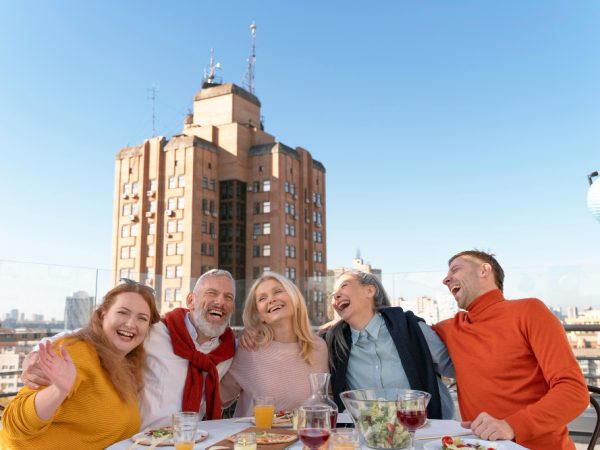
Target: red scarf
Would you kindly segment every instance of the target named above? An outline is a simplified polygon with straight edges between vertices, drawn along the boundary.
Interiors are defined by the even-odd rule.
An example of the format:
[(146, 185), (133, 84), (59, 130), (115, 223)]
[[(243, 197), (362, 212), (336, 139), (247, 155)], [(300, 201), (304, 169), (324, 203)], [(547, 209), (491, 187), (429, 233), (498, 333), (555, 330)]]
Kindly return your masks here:
[(188, 310), (184, 308), (177, 308), (165, 314), (162, 320), (168, 328), (174, 353), (179, 356), (189, 361), (188, 370), (182, 401), (182, 411), (200, 411), (203, 388), (203, 372), (207, 372), (205, 387), (206, 409), (205, 418), (209, 420), (221, 418), (221, 408), (219, 388), (219, 377), (216, 365), (233, 357), (235, 353), (235, 339), (231, 328), (227, 327), (225, 331), (220, 337), (220, 345), (207, 355), (197, 350), (186, 326), (185, 319)]

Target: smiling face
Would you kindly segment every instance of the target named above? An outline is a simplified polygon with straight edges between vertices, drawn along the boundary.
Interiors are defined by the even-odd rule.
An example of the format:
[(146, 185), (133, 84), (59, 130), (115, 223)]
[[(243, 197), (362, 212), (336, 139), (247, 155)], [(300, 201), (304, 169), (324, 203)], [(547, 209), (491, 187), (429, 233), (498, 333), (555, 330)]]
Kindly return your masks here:
[(334, 308), (341, 318), (345, 321), (352, 327), (356, 329), (363, 329), (374, 315), (375, 301), (374, 303), (375, 287), (371, 285), (363, 285), (351, 274), (343, 274), (336, 280), (332, 297), (332, 303)]
[(102, 318), (102, 328), (105, 335), (118, 351), (124, 356), (142, 343), (145, 338), (149, 328), (151, 315), (150, 308), (142, 296), (135, 292), (122, 292), (116, 296), (113, 304), (104, 314)]
[(290, 296), (281, 283), (274, 279), (267, 279), (256, 286), (255, 297), (256, 307), (260, 321), (267, 324), (272, 325), (276, 323), (286, 321), (291, 324), (294, 314), (294, 305)]
[(490, 264), (481, 261), (473, 257), (467, 256), (461, 256), (452, 260), (450, 264), (448, 273), (443, 282), (448, 288), (460, 308), (465, 309), (479, 296), (489, 291), (497, 288), (495, 284)]
[(222, 335), (235, 308), (233, 283), (229, 278), (222, 276), (209, 276), (196, 289), (194, 293), (190, 293), (187, 299), (188, 307), (190, 310), (192, 321), (200, 333), (209, 338), (217, 337)]

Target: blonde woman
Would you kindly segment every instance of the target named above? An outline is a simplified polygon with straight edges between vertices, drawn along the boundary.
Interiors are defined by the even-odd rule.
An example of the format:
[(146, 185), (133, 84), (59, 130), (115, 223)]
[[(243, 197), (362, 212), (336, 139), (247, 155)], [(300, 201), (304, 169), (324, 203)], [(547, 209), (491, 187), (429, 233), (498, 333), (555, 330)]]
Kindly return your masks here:
[(0, 448), (15, 449), (40, 449), (63, 448), (102, 449), (116, 442), (127, 438), (139, 431), (140, 423), (138, 401), (143, 389), (143, 374), (146, 367), (146, 355), (142, 344), (151, 325), (160, 319), (151, 289), (138, 283), (128, 280), (107, 293), (103, 302), (93, 314), (88, 326), (76, 333), (53, 343), (47, 342), (39, 347), (40, 366), (51, 384), (37, 389), (23, 388), (7, 407), (2, 418), (2, 429), (0, 433)]
[(311, 329), (305, 301), (299, 289), (286, 277), (274, 272), (266, 272), (253, 283), (246, 300), (243, 313), (243, 321), (246, 329), (252, 330), (258, 349), (252, 352), (239, 346), (230, 369), (221, 381), (221, 396), (224, 407), (238, 399), (234, 417), (251, 416), (253, 407), (252, 398), (258, 396), (267, 396), (275, 398), (275, 410), (290, 410), (302, 404), (311, 395), (308, 374), (328, 372), (328, 356), (326, 342), (313, 333)]

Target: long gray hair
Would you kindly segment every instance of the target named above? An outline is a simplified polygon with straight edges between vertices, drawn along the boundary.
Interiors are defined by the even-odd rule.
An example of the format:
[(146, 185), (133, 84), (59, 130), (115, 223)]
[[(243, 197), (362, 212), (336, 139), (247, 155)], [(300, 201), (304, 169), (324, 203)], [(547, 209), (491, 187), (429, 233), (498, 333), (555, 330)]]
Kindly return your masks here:
[[(342, 272), (337, 278), (338, 281), (342, 276), (349, 275), (363, 286), (372, 286), (375, 288), (374, 301), (374, 306), (373, 311), (376, 312), (382, 308), (391, 306), (389, 298), (379, 278), (372, 274), (353, 269)], [(326, 335), (326, 340), (329, 352), (329, 362), (331, 371), (335, 366), (335, 360), (347, 358), (349, 354), (349, 348), (344, 338), (343, 331), (344, 321), (339, 321)]]

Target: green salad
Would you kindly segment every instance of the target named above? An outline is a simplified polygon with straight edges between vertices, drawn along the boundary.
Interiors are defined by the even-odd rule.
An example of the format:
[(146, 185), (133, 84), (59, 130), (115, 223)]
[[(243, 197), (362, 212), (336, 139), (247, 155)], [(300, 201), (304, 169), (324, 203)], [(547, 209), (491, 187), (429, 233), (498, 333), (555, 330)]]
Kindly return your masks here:
[(358, 419), (358, 426), (366, 442), (367, 446), (374, 448), (403, 448), (409, 445), (409, 432), (397, 421), (397, 408), (394, 402), (380, 401), (373, 401), (369, 409), (362, 410)]

